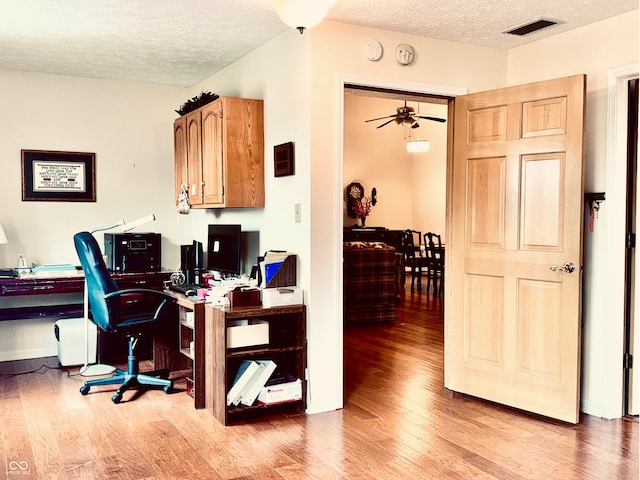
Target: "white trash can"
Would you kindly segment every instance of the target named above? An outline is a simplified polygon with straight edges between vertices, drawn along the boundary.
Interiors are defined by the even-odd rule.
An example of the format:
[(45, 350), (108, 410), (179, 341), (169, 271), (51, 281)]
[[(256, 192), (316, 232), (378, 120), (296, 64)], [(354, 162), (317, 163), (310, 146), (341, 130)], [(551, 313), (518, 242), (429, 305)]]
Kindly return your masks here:
[(88, 321), (88, 359), (86, 354), (87, 346), (84, 339), (85, 333), (85, 320), (82, 318), (71, 318), (57, 320), (54, 326), (59, 362), (63, 366), (78, 365), (82, 365), (86, 363), (91, 364), (96, 363), (97, 327), (92, 321)]

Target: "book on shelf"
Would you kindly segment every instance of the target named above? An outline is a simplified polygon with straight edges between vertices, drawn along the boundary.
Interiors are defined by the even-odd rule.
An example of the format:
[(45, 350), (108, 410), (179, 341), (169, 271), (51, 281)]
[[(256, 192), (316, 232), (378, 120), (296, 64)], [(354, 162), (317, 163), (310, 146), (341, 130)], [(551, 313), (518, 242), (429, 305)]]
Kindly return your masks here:
[(297, 401), (302, 399), (302, 383), (300, 379), (293, 377), (293, 380), (283, 382), (270, 384), (270, 382), (262, 388), (258, 396), (257, 401), (261, 404), (268, 405), (272, 405)]
[(227, 405), (230, 406), (231, 404), (238, 405), (240, 401), (240, 397), (243, 391), (252, 378), (259, 369), (260, 365), (256, 362), (251, 360), (243, 360), (240, 365), (232, 386), (227, 395)]
[(260, 364), (259, 372), (254, 375), (249, 384), (246, 391), (241, 395), (240, 402), (242, 405), (251, 406), (256, 400), (262, 388), (267, 382), (275, 370), (277, 364), (271, 360), (256, 360), (256, 362)]

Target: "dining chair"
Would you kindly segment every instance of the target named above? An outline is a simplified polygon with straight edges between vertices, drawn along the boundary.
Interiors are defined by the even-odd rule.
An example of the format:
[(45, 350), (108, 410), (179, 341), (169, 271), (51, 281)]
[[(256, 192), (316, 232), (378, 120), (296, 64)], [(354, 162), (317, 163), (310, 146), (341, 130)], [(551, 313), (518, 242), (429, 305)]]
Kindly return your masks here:
[(433, 282), (433, 290), (435, 295), (443, 295), (444, 291), (444, 276), (445, 272), (444, 265), (444, 248), (441, 241), (441, 235), (430, 232), (424, 234), (425, 255), (427, 267), (427, 285), (426, 290), (428, 294), (431, 285)]
[(423, 255), (421, 245), (422, 235), (420, 231), (409, 229), (404, 231), (403, 249), (405, 257), (405, 272), (407, 268), (411, 275), (411, 291), (413, 292), (415, 287), (416, 281), (419, 289), (422, 289), (422, 276), (428, 274), (426, 259)]

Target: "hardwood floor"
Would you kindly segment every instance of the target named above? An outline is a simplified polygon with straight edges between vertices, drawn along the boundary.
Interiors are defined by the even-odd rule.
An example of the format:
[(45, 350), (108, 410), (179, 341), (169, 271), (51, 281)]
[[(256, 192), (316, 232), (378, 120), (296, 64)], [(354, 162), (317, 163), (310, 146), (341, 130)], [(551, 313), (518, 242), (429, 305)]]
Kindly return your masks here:
[[(95, 388), (87, 397), (77, 392), (84, 379), (64, 370), (42, 368), (35, 373), (0, 377), (0, 478), (75, 479), (224, 479), (247, 480), (290, 479), (625, 479), (638, 478), (638, 421), (634, 419), (607, 420), (583, 415), (579, 425), (568, 425), (447, 391), (443, 386), (443, 332), (439, 298), (411, 292), (408, 288), (404, 301), (399, 307), (397, 322), (391, 325), (366, 325), (344, 328), (345, 408), (324, 414), (261, 417), (254, 422), (224, 428), (206, 411), (193, 409), (191, 400), (184, 391), (184, 378), (177, 379), (178, 394), (167, 395), (160, 391), (147, 391), (132, 398), (130, 392), (119, 406), (110, 402), (112, 387)], [(3, 371), (26, 367), (16, 362), (0, 365)]]

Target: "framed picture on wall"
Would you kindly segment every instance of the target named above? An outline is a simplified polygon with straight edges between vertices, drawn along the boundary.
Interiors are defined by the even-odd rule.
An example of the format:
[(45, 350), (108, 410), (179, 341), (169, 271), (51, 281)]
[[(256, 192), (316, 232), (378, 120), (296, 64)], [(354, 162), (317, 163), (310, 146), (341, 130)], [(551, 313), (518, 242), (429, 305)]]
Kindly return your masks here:
[(95, 153), (31, 150), (22, 150), (22, 201), (73, 201), (96, 202)]
[(288, 142), (274, 147), (274, 176), (279, 177), (283, 176), (294, 175), (294, 149), (293, 142)]

